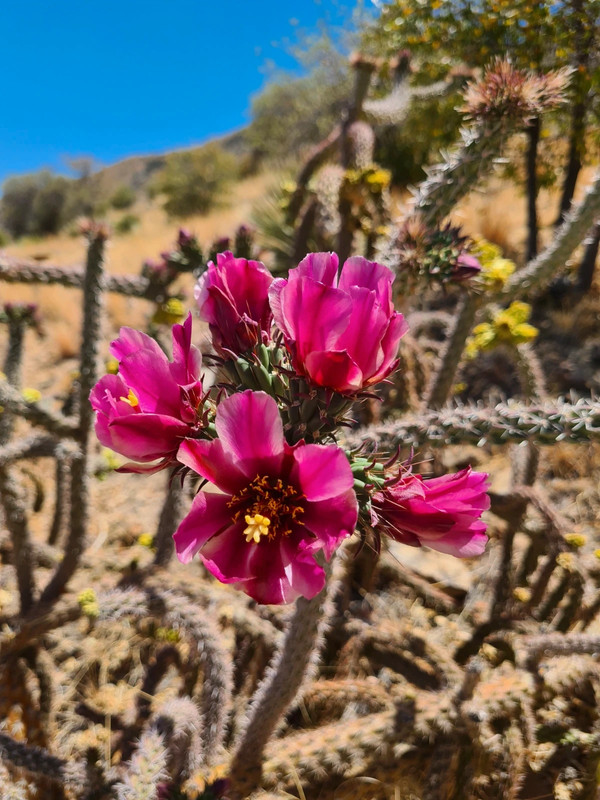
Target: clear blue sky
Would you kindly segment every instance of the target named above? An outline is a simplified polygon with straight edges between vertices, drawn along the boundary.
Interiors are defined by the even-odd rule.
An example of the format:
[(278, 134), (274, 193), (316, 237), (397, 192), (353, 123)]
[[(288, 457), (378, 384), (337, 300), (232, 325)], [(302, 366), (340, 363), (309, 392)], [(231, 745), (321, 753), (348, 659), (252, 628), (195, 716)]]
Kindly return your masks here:
[(64, 172), (64, 156), (93, 155), (102, 163), (111, 163), (129, 155), (159, 152), (193, 144), (242, 126), (249, 120), (250, 96), (262, 87), (266, 77), (261, 69), (269, 59), (285, 69), (295, 65), (280, 43), (294, 38), (298, 29), (314, 29), (319, 20), (328, 17), (333, 24), (339, 24), (358, 0), (108, 0), (98, 3), (91, 0), (9, 0), (0, 3), (3, 77), (0, 98), (0, 183), (9, 175), (49, 167)]

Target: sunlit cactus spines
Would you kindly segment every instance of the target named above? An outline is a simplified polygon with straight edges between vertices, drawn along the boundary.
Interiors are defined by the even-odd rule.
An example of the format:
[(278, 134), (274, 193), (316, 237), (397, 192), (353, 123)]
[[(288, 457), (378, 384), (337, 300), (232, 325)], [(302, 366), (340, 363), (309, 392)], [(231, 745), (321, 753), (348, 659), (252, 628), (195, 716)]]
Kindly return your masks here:
[(567, 68), (540, 74), (516, 68), (508, 59), (497, 59), (485, 70), (482, 79), (469, 83), (464, 93), (464, 105), (461, 110), (473, 119), (480, 119), (487, 123), (494, 118), (511, 117), (525, 121), (566, 102), (566, 89), (573, 71)]
[(418, 287), (426, 287), (435, 283), (443, 286), (452, 283), (474, 284), (482, 270), (482, 265), (478, 257), (477, 247), (458, 227), (448, 223), (440, 227), (429, 228), (419, 216), (415, 215), (407, 218), (395, 233), (387, 253), (389, 265), (396, 271), (400, 292), (409, 295)]

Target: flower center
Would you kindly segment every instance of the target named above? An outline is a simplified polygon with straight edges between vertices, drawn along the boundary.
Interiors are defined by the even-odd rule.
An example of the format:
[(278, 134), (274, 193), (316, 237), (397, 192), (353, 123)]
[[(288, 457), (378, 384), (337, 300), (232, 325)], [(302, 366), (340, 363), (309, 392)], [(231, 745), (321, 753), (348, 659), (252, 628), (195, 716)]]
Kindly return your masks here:
[(249, 542), (252, 540), (259, 544), (261, 536), (268, 536), (271, 520), (267, 517), (260, 514), (256, 514), (252, 516), (246, 514), (245, 519), (247, 526), (244, 531), (244, 535), (246, 535), (246, 541)]
[(129, 404), (133, 408), (138, 407), (139, 403), (138, 399), (132, 389), (129, 390), (127, 397), (123, 397), (119, 398)]
[(279, 478), (257, 475), (255, 479), (230, 499), (228, 505), (233, 511), (232, 516), (235, 523), (243, 518), (246, 523), (244, 533), (247, 542), (259, 543), (263, 537), (271, 540), (278, 535), (286, 536), (290, 535), (294, 524), (303, 524), (299, 518), (305, 512), (302, 502), (305, 498), (296, 488), (285, 483)]

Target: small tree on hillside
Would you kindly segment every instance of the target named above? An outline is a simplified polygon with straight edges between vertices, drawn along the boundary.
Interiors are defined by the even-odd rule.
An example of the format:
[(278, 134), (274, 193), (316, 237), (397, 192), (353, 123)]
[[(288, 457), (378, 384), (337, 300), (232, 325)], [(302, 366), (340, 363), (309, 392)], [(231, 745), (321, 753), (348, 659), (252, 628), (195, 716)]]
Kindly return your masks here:
[(238, 175), (238, 166), (237, 159), (217, 144), (212, 143), (200, 149), (174, 153), (168, 156), (166, 166), (159, 175), (152, 189), (152, 193), (164, 195), (163, 208), (171, 217), (185, 217), (195, 213), (206, 214), (216, 205), (221, 202), (230, 184)]

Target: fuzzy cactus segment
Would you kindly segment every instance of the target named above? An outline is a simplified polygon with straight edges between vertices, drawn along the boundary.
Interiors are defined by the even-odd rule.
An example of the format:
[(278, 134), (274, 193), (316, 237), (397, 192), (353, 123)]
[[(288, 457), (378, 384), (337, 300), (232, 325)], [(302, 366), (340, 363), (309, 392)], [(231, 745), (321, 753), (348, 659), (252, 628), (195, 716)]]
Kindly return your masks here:
[(209, 571), (224, 583), (234, 584), (260, 603), (289, 603), (299, 596), (311, 598), (320, 592), (325, 582), (325, 571), (315, 557), (322, 553), (328, 560), (342, 539), (354, 532), (358, 512), (351, 469), (344, 452), (337, 445), (287, 444), (276, 402), (265, 393), (246, 391), (223, 400), (218, 407), (215, 425), (219, 439), (211, 441), (190, 439), (182, 444), (178, 457), (182, 463), (216, 486), (222, 493), (199, 491), (190, 510), (174, 535), (176, 551), (180, 562), (189, 562), (197, 552)]

